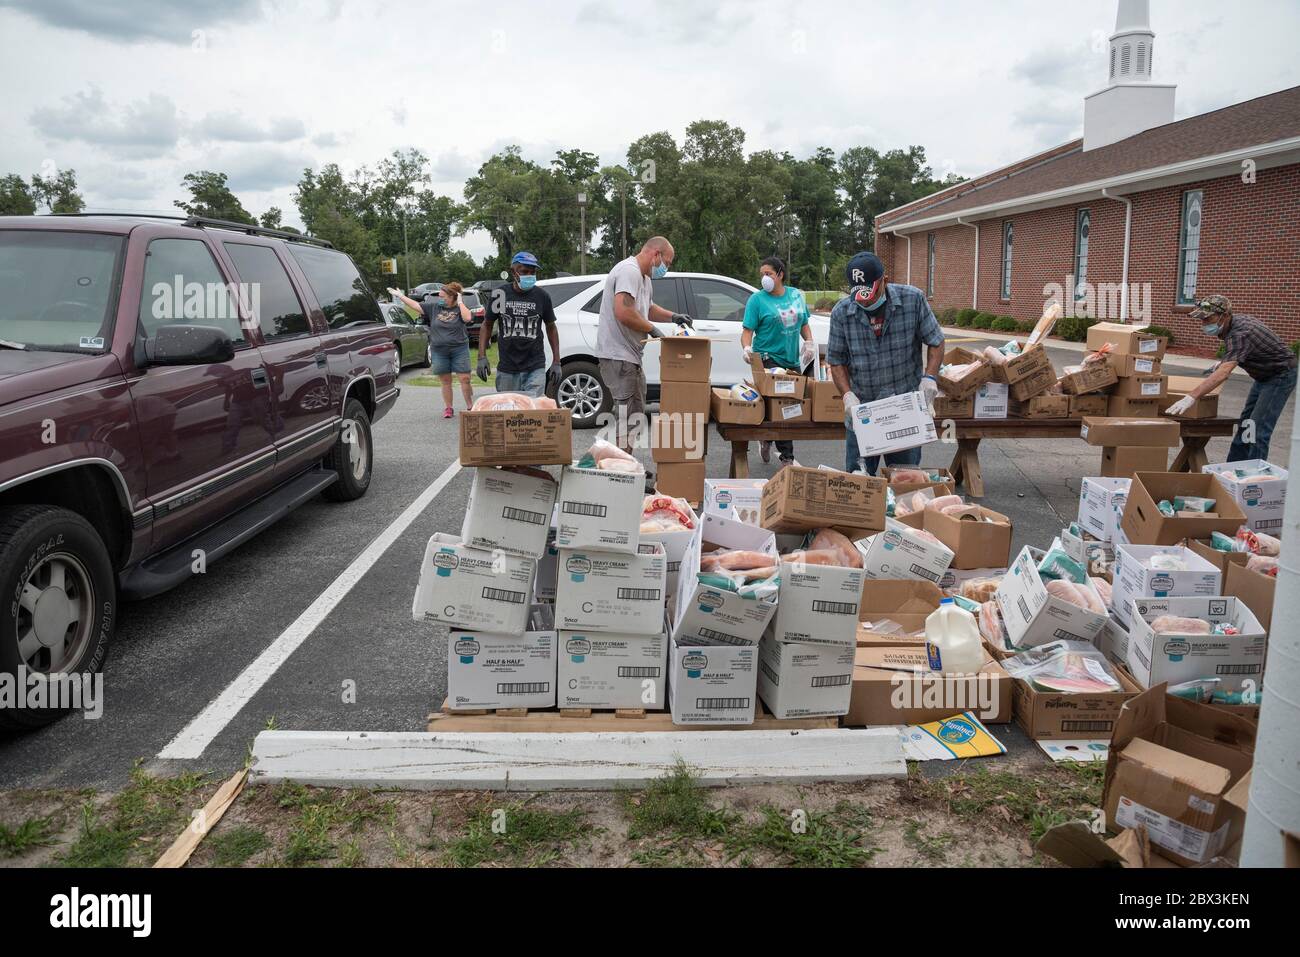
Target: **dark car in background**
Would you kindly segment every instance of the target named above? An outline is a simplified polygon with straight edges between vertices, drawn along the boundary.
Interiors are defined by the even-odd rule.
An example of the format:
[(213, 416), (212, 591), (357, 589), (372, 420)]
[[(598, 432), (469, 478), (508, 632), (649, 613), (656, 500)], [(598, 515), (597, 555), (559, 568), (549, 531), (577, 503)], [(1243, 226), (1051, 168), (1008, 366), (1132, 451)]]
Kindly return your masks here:
[(420, 317), (414, 316), (401, 302), (381, 302), (380, 306), (398, 352), (400, 368), (413, 365), (425, 368), (431, 364), (429, 353), (429, 330)]
[[(372, 425), (396, 402), (398, 359), (378, 302), (350, 258), (325, 243), (292, 234), (201, 217), (0, 216), (0, 595), (0, 674), (97, 673), (107, 657), (122, 598), (147, 598), (178, 585), (316, 495), (344, 502), (364, 496), (372, 478)], [(55, 719), (60, 711), (0, 706), (0, 727), (33, 727)]]

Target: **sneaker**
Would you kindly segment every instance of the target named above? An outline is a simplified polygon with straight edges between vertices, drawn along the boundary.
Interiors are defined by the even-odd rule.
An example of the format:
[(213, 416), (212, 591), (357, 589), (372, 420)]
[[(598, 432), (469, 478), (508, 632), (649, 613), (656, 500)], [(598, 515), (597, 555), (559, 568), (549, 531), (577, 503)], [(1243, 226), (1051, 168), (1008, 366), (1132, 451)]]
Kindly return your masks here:
[(779, 461), (778, 470), (787, 466), (793, 465), (798, 466), (799, 464), (796, 459), (792, 458), (781, 457)]
[(762, 441), (760, 444), (760, 449), (759, 451), (761, 460), (765, 463), (770, 463), (771, 457), (771, 453), (773, 442), (771, 441)]
[(449, 419), (453, 418), (454, 414), (454, 409), (451, 407), (446, 407), (442, 417), (445, 419)]

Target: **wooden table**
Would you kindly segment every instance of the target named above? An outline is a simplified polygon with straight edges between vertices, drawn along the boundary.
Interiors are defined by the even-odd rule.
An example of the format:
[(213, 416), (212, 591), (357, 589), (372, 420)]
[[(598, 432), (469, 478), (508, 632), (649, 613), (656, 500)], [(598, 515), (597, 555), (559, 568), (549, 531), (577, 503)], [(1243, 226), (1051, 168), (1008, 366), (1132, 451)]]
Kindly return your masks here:
[[(1066, 439), (1079, 437), (1082, 417), (1047, 419), (954, 419), (952, 433), (945, 433), (946, 420), (939, 424), (940, 441), (955, 441), (957, 448), (950, 469), (958, 485), (964, 483), (971, 497), (983, 497), (984, 489), (978, 454), (979, 443), (984, 439)], [(845, 429), (842, 423), (791, 423), (768, 422), (758, 425), (738, 425), (715, 423), (720, 437), (732, 445), (730, 477), (744, 478), (749, 476), (747, 459), (748, 443), (752, 441), (831, 441), (844, 439)], [(1232, 436), (1237, 421), (1234, 417), (1205, 419), (1179, 419), (1182, 445), (1169, 470), (1176, 472), (1198, 472), (1209, 461), (1204, 449), (1211, 438)]]

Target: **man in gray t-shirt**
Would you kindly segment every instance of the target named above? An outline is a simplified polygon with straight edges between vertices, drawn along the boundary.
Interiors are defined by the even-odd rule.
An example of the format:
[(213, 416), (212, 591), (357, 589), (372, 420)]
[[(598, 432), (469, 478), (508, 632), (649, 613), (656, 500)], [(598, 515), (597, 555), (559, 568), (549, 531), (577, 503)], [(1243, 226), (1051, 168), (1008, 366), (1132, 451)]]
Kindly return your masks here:
[(693, 326), (689, 315), (672, 313), (652, 301), (652, 279), (664, 278), (673, 261), (675, 251), (666, 238), (654, 237), (646, 242), (639, 252), (617, 264), (609, 273), (604, 283), (598, 326), (596, 350), (602, 380), (611, 393), (617, 418), (617, 444), (631, 452), (630, 429), (648, 427), (644, 419), (646, 384), (642, 363), (643, 343), (647, 337), (661, 338), (664, 334), (654, 326), (653, 322), (673, 322), (679, 325)]

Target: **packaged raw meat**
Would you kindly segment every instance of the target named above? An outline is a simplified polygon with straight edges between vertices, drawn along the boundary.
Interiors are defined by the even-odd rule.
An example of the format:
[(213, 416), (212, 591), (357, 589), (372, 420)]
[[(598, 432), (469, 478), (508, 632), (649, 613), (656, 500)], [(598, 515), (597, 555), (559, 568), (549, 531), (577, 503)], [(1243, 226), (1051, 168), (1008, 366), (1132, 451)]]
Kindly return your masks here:
[(534, 408), (540, 410), (553, 410), (558, 408), (556, 401), (552, 398), (545, 396), (541, 396), (533, 399)]
[(933, 497), (929, 500), (924, 502), (920, 507), (927, 510), (938, 511), (942, 511), (949, 506), (956, 505), (963, 505), (962, 498), (958, 495), (942, 495), (944, 496)]
[(948, 505), (938, 509), (943, 514), (959, 519), (965, 516), (978, 516), (980, 513), (980, 506), (971, 505), (958, 502), (958, 503)]
[(1203, 620), (1169, 615), (1162, 615), (1153, 620), (1150, 624), (1153, 631), (1157, 634), (1211, 634), (1211, 625)]
[(1068, 602), (1086, 610), (1099, 614), (1107, 614), (1106, 609), (1098, 595), (1085, 585), (1080, 585), (1071, 581), (1057, 579), (1045, 580), (1046, 591), (1052, 596)]
[(660, 495), (649, 495), (644, 498), (642, 519), (640, 530), (644, 532), (687, 530), (695, 528), (688, 502), (683, 499)]
[(959, 593), (964, 598), (974, 601), (983, 603), (992, 601), (995, 593), (1002, 582), (1000, 577), (984, 578), (970, 579), (961, 583)]
[(1029, 682), (1038, 690), (1050, 692), (1081, 693), (1100, 693), (1121, 691), (1122, 687), (1111, 665), (1096, 647), (1087, 642), (1067, 641), (1054, 641), (1016, 655), (1003, 661), (1003, 668), (1012, 676)]
[(1243, 526), (1237, 533), (1238, 551), (1248, 552), (1252, 554), (1277, 557), (1280, 553), (1280, 540), (1272, 536), (1263, 533), (1251, 531), (1248, 527)]
[(764, 552), (741, 550), (720, 550), (701, 555), (700, 567), (702, 571), (724, 570), (736, 571), (767, 567), (773, 565), (773, 558)]
[(934, 489), (930, 488), (925, 488), (912, 493), (907, 493), (895, 499), (895, 517), (899, 517), (917, 513), (923, 511), (929, 503), (935, 499)]
[(1007, 648), (1007, 636), (1000, 611), (995, 600), (988, 600), (981, 603), (977, 618), (982, 637), (989, 643), (997, 648), (1003, 649)]
[(835, 549), (801, 549), (781, 555), (781, 561), (796, 564), (807, 564), (839, 566), (843, 565), (842, 555)]
[[(533, 398), (523, 394), (506, 392), (485, 395), (475, 400), (470, 411), (508, 411), (531, 410), (537, 407)], [(553, 402), (550, 407), (554, 408)]]
[(912, 484), (923, 483), (931, 481), (929, 474), (924, 471), (917, 469), (911, 469), (902, 468), (892, 470), (889, 481), (889, 485)]
[(809, 550), (834, 550), (841, 556), (840, 564), (846, 567), (859, 568), (864, 567), (861, 554), (849, 539), (844, 535), (832, 529), (822, 529), (817, 531), (809, 544)]
[(1106, 607), (1109, 608), (1112, 603), (1112, 585), (1104, 579), (1090, 577), (1088, 580)]
[(641, 464), (632, 456), (608, 441), (598, 438), (577, 463), (578, 468), (590, 468), (631, 473), (643, 470)]
[(1248, 559), (1246, 566), (1248, 570), (1255, 571), (1268, 576), (1277, 577), (1279, 560), (1278, 556), (1254, 555)]
[(1006, 365), (1010, 357), (1005, 353), (996, 347), (990, 345), (984, 349), (982, 354), (986, 361), (995, 366), (1002, 366)]

